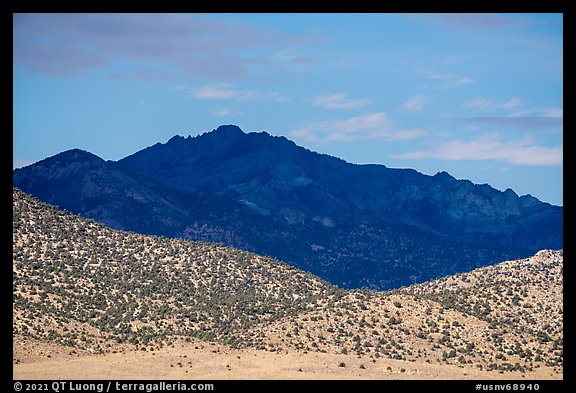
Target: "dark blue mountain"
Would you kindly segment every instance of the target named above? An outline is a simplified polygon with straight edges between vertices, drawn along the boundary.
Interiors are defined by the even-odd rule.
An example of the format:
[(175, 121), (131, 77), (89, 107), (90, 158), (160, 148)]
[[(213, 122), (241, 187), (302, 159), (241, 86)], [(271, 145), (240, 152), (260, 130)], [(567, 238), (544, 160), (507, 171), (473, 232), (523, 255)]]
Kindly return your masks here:
[(487, 185), (476, 185), (466, 180), (457, 180), (445, 172), (427, 176), (410, 169), (394, 169), (379, 165), (353, 165), (337, 158), (312, 152), (283, 137), (274, 137), (265, 132), (245, 133), (237, 126), (227, 125), (196, 137), (175, 136), (164, 144), (159, 143), (116, 162), (104, 161), (89, 153), (74, 149), (13, 172), (14, 185), (42, 200), (105, 223), (116, 228), (151, 234), (220, 242), (278, 258), (344, 287), (392, 288), (509, 259), (529, 256), (544, 248), (563, 248), (563, 209), (540, 201), (530, 196), (519, 197), (511, 189), (501, 192)]

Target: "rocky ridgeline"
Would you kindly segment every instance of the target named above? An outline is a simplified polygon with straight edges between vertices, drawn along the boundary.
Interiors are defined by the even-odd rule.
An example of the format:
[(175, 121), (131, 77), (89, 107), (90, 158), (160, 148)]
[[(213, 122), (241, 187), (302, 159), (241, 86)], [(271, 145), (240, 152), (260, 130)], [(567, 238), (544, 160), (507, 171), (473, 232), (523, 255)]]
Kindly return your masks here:
[(519, 196), (509, 189), (502, 192), (489, 186), (456, 179), (443, 171), (431, 177), (410, 169), (387, 168), (383, 165), (355, 165), (336, 158), (310, 151), (283, 137), (276, 137), (264, 132), (245, 133), (237, 126), (227, 125), (195, 137), (175, 136), (165, 143), (158, 143), (115, 162), (103, 160), (93, 154), (76, 149), (63, 152), (13, 172), (13, 185), (40, 199), (118, 229), (145, 234), (219, 242), (262, 255), (268, 255), (314, 274), (342, 288), (392, 289), (474, 269), (501, 261), (531, 256), (540, 249), (559, 249), (563, 247), (563, 208), (544, 203), (529, 195)]

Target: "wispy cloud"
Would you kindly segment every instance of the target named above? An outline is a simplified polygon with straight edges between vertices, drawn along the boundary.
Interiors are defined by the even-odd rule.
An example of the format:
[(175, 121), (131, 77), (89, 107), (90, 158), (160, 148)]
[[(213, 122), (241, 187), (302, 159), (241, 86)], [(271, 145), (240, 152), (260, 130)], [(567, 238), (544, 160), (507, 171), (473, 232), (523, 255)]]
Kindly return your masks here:
[(219, 117), (232, 116), (240, 115), (244, 113), (245, 112), (232, 110), (228, 108), (218, 108), (213, 111), (213, 113), (214, 115)]
[(469, 77), (458, 77), (450, 84), (454, 86), (459, 86), (469, 84), (474, 82), (474, 79)]
[[(265, 67), (269, 70), (281, 71), (284, 66), (270, 60), (270, 53), (264, 50), (276, 50), (280, 47), (310, 43), (310, 40), (274, 30), (264, 31), (246, 24), (177, 14), (118, 13), (102, 14), (91, 13), (75, 14), (15, 14), (13, 18), (13, 64), (41, 74), (65, 76), (75, 75), (83, 71), (111, 64), (116, 61), (143, 61), (168, 68), (172, 71), (218, 79), (224, 78), (240, 80), (259, 77), (252, 71), (252, 66)], [(251, 50), (251, 55), (243, 55), (243, 50)], [(286, 52), (284, 58), (290, 55)]]
[(417, 112), (422, 110), (426, 102), (426, 100), (421, 96), (414, 96), (410, 98), (409, 98), (407, 102), (403, 104), (403, 110), (408, 113)]
[(474, 28), (480, 28), (484, 29), (491, 28), (506, 28), (536, 23), (535, 19), (527, 17), (517, 18), (513, 18), (505, 15), (490, 13), (431, 13), (427, 14), (405, 14), (409, 20), (428, 23), (441, 26), (465, 28), (467, 29)]
[(480, 97), (476, 97), (471, 100), (462, 103), (462, 107), (468, 109), (486, 109), (492, 107), (493, 105), (492, 101), (486, 98)]
[(524, 104), (521, 99), (515, 96), (511, 97), (510, 99), (505, 102), (496, 102), (490, 99), (483, 97), (477, 96), (470, 100), (463, 102), (461, 106), (464, 108), (469, 109), (495, 110), (500, 109), (511, 109), (516, 108)]
[(401, 130), (395, 129), (393, 123), (385, 113), (381, 112), (377, 112), (344, 119), (334, 119), (316, 122), (300, 127), (294, 129), (290, 132), (290, 136), (307, 142), (319, 143), (334, 142), (341, 142), (357, 140), (404, 140), (417, 138), (426, 134), (426, 130), (419, 129)]
[(194, 98), (203, 99), (246, 99), (249, 97), (253, 97), (256, 92), (253, 90), (236, 90), (229, 85), (225, 84), (221, 84), (217, 85), (210, 85), (202, 87), (191, 92)]
[(371, 101), (366, 98), (359, 98), (353, 99), (347, 98), (345, 94), (337, 93), (338, 94), (322, 95), (316, 97), (313, 101), (313, 105), (322, 107), (326, 109), (351, 109), (360, 107), (365, 105)]
[(483, 117), (461, 118), (453, 118), (449, 120), (470, 123), (485, 124), (506, 127), (536, 129), (556, 129), (561, 130), (563, 126), (563, 119), (559, 117), (541, 117), (531, 116), (529, 117)]
[(132, 72), (122, 73), (110, 73), (108, 78), (119, 80), (146, 80), (163, 81), (172, 79), (172, 75), (166, 72), (160, 70), (150, 69), (143, 69)]
[(279, 51), (273, 54), (272, 57), (273, 60), (276, 61), (288, 63), (295, 63), (306, 64), (311, 62), (311, 60), (305, 56), (301, 54), (299, 50), (295, 48), (291, 47), (292, 48), (287, 48)]
[(453, 73), (439, 73), (435, 71), (429, 70), (416, 70), (416, 73), (424, 76), (425, 79), (430, 80), (436, 82), (433, 84), (424, 86), (425, 89), (449, 89), (473, 83), (474, 79), (470, 77), (459, 74)]
[(515, 96), (511, 98), (506, 102), (500, 106), (503, 109), (510, 109), (515, 108), (521, 105), (522, 105), (522, 101), (517, 97)]
[(507, 141), (503, 141), (499, 133), (486, 134), (474, 140), (469, 141), (453, 140), (439, 145), (433, 149), (401, 154), (395, 157), (405, 159), (435, 159), (455, 161), (466, 160), (492, 160), (515, 165), (532, 166), (563, 166), (563, 148), (561, 145), (552, 147), (538, 146), (531, 138), (524, 138), (519, 140)]
[(563, 108), (543, 108), (539, 110), (542, 115), (542, 116), (550, 118), (563, 118)]
[(551, 129), (562, 130), (563, 124), (563, 108), (555, 108), (551, 107), (543, 108), (526, 108), (523, 102), (519, 97), (515, 96), (503, 102), (477, 96), (472, 99), (462, 103), (462, 108), (469, 109), (478, 112), (493, 113), (499, 111), (505, 111), (506, 116), (484, 116), (457, 118), (448, 119), (462, 122), (493, 125), (495, 126), (532, 129)]
[(277, 92), (263, 92), (259, 90), (241, 89), (236, 89), (233, 85), (225, 84), (217, 84), (215, 85), (207, 85), (197, 89), (192, 89), (188, 92), (193, 98), (205, 100), (225, 100), (248, 101), (265, 101), (286, 102), (290, 99)]

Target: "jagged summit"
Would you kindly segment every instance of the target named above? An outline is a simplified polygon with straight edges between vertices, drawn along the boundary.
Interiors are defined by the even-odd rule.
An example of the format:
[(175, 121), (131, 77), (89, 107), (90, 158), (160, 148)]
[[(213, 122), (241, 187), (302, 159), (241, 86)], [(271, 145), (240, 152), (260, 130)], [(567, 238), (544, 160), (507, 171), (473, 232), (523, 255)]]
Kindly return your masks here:
[(242, 131), (238, 126), (234, 125), (223, 125), (209, 132), (204, 133), (194, 138), (190, 138), (185, 141), (188, 143), (194, 143), (196, 140), (209, 141), (208, 143), (216, 145), (222, 148), (226, 148), (231, 146), (237, 143), (242, 140), (244, 140), (247, 134)]
[(445, 171), (439, 171), (441, 172), (437, 172), (434, 176), (435, 179), (442, 180), (455, 180), (455, 178)]
[(224, 137), (228, 137), (245, 135), (245, 134), (241, 129), (241, 128), (236, 125), (230, 125), (222, 125), (220, 126), (216, 129), (212, 131), (220, 136)]
[[(245, 132), (235, 125), (225, 125), (195, 137), (175, 136), (165, 143), (158, 143), (115, 162), (105, 162), (86, 152), (64, 152), (49, 168), (42, 162), (13, 171), (14, 185), (44, 200), (120, 228), (138, 232), (219, 242), (279, 258), (344, 287), (392, 288), (474, 268), (501, 260), (528, 256), (542, 248), (558, 249), (563, 247), (563, 208), (543, 203), (530, 196), (519, 197), (512, 191), (499, 191), (488, 185), (477, 185), (467, 180), (459, 180), (444, 171), (430, 177), (411, 169), (388, 168), (383, 165), (354, 165), (337, 158), (312, 152), (283, 137), (273, 136), (266, 132)], [(97, 164), (83, 165), (82, 157)]]

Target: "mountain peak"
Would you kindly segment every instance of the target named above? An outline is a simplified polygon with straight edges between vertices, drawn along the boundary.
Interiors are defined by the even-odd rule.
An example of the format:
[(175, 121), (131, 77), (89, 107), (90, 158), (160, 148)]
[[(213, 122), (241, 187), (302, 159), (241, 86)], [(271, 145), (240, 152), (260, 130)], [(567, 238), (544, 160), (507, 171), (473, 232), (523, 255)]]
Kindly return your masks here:
[(217, 128), (209, 132), (206, 132), (190, 140), (194, 144), (201, 140), (204, 144), (203, 149), (214, 152), (218, 151), (222, 152), (235, 145), (247, 135), (236, 125), (222, 125)]
[(99, 163), (104, 162), (104, 160), (92, 153), (82, 150), (78, 148), (74, 148), (57, 154), (53, 156), (47, 158), (38, 162), (38, 164), (49, 166), (66, 164), (77, 163)]
[[(184, 141), (185, 139), (184, 137), (179, 135), (176, 135), (172, 137), (167, 141), (167, 145), (168, 144), (176, 143), (180, 141)], [(161, 145), (161, 143), (157, 143), (156, 145)]]
[(439, 171), (441, 172), (437, 172), (433, 177), (438, 180), (444, 181), (449, 180), (454, 180), (455, 178), (445, 171)]
[(56, 155), (57, 156), (64, 156), (79, 160), (85, 161), (86, 160), (95, 160), (99, 161), (102, 160), (101, 158), (96, 155), (92, 153), (78, 148), (74, 148), (63, 152)]
[[(206, 140), (216, 140), (220, 141), (222, 146), (236, 141), (240, 138), (246, 135), (237, 125), (222, 125), (211, 131), (205, 132), (197, 137), (191, 137), (190, 135), (186, 138), (180, 135), (175, 135), (168, 140), (165, 145), (168, 146), (182, 146), (180, 145), (188, 146), (192, 142), (199, 137)], [(164, 146), (161, 142), (153, 146)]]
[(238, 126), (234, 125), (221, 125), (216, 129), (211, 132), (215, 133), (222, 137), (235, 137), (244, 136), (245, 134)]

